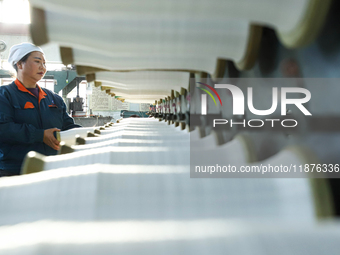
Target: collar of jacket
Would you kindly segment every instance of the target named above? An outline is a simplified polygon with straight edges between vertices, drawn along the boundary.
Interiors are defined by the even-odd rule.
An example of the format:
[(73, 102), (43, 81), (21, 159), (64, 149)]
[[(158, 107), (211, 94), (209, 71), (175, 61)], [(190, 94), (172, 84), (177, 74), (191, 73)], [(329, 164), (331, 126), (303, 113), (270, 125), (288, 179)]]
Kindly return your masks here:
[[(35, 97), (32, 93), (28, 90), (27, 89), (17, 78), (15, 81), (15, 83), (16, 85), (20, 91), (29, 93), (31, 95)], [(39, 90), (39, 96), (38, 100), (39, 104), (42, 99), (46, 97), (46, 93), (37, 85), (37, 86)]]

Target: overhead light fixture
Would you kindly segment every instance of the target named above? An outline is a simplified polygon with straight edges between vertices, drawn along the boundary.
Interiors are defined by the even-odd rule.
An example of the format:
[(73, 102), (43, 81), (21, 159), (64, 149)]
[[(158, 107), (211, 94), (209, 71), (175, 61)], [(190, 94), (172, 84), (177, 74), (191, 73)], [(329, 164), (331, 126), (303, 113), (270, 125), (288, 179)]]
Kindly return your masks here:
[(4, 0), (0, 2), (0, 22), (4, 23), (21, 24), (28, 24), (30, 23), (30, 19), (29, 4), (28, 0)]

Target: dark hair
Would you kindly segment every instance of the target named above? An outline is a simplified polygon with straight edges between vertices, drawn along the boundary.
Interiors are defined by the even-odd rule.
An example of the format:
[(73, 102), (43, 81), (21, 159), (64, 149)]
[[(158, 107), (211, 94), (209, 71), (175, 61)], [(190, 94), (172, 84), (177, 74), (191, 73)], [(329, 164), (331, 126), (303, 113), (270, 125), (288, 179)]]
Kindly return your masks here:
[(17, 63), (21, 62), (24, 63), (26, 62), (31, 53), (31, 52), (27, 54), (23, 57), (14, 65), (13, 66), (16, 71), (17, 73), (18, 71)]

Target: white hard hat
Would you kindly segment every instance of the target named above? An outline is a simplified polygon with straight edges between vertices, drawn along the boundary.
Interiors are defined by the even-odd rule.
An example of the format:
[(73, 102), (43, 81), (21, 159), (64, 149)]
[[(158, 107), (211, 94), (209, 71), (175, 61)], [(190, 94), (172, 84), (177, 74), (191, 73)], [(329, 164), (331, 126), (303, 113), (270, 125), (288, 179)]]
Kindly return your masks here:
[(10, 63), (13, 67), (18, 62), (26, 55), (29, 53), (36, 51), (40, 52), (44, 54), (43, 50), (39, 47), (31, 43), (25, 42), (26, 43), (17, 44), (11, 47), (10, 50), (9, 54), (8, 63)]

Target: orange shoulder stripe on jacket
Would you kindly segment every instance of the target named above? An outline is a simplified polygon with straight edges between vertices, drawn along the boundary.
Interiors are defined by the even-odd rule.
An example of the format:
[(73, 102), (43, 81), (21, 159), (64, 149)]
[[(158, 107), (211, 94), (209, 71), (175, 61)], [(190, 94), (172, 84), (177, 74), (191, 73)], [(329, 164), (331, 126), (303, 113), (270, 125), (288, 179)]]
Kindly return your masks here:
[(25, 88), (23, 84), (22, 86), (22, 83), (17, 79), (16, 78), (15, 83), (16, 85), (20, 91), (29, 93), (30, 95), (34, 96), (34, 94), (33, 94), (29, 91), (28, 91), (26, 87)]
[[(16, 85), (20, 91), (29, 93), (31, 95), (35, 97), (34, 94), (33, 94), (28, 90), (27, 89), (17, 78), (15, 81), (15, 83)], [(37, 86), (39, 90), (39, 96), (38, 100), (39, 104), (42, 99), (46, 97), (46, 93), (37, 85)]]
[(37, 86), (39, 89), (39, 98), (38, 101), (40, 105), (40, 101), (46, 97), (46, 93), (37, 85)]

